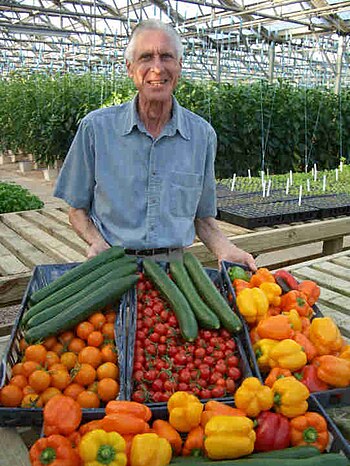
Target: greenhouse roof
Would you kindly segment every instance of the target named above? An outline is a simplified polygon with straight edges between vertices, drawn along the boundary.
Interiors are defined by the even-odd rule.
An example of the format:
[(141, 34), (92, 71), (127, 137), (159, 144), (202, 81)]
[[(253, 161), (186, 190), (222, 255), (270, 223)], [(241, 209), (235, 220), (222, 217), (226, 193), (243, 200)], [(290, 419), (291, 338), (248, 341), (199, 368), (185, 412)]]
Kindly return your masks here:
[(320, 85), (337, 86), (350, 83), (349, 69), (350, 1), (334, 0), (310, 0), (306, 1), (284, 0), (177, 0), (0, 0), (0, 67), (4, 73), (17, 68), (85, 71), (86, 70), (125, 72), (123, 52), (133, 27), (142, 19), (153, 18), (172, 23), (181, 34), (185, 48), (184, 65), (184, 75), (191, 78), (224, 81), (285, 78), (303, 85)]

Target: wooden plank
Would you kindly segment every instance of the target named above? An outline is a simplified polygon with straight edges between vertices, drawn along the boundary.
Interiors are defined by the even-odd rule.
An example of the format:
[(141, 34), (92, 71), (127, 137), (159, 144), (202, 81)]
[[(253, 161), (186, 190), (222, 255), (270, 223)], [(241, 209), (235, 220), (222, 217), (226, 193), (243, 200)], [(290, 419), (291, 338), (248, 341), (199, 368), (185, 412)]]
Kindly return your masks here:
[(16, 232), (12, 230), (0, 221), (0, 240), (2, 244), (22, 262), (28, 267), (31, 268), (36, 265), (43, 264), (55, 263), (54, 259), (46, 254), (44, 254), (41, 250), (34, 246), (29, 242), (24, 239)]
[(46, 217), (39, 212), (27, 212), (20, 215), (23, 216), (22, 217), (36, 225), (52, 236), (67, 244), (75, 250), (81, 254), (86, 255), (87, 244), (75, 233), (71, 227), (65, 226), (57, 222), (53, 219)]
[(317, 259), (308, 260), (301, 263), (292, 265), (287, 268), (289, 271), (293, 271), (294, 274), (294, 270), (300, 268), (301, 266), (305, 267), (308, 266), (312, 266), (317, 263), (326, 261), (330, 261), (334, 262), (336, 260), (350, 257), (350, 250), (345, 250), (327, 257), (323, 256)]
[(3, 307), (20, 302), (21, 301), (29, 281), (31, 277), (31, 272), (10, 276), (0, 277), (0, 307)]
[(59, 261), (68, 262), (83, 261), (86, 257), (71, 248), (64, 243), (58, 240), (32, 224), (19, 215), (13, 215), (10, 217), (4, 217), (3, 220), (7, 225), (27, 240), (52, 257)]
[(332, 262), (341, 266), (344, 267), (350, 268), (350, 257), (348, 256), (344, 256), (346, 257), (341, 257), (333, 259)]
[(0, 275), (7, 275), (11, 274), (12, 275), (27, 272), (31, 270), (20, 261), (6, 248), (0, 243), (0, 255), (1, 259), (0, 264)]
[(321, 288), (321, 293), (318, 302), (320, 305), (320, 309), (324, 305), (328, 306), (332, 308), (350, 316), (349, 302), (349, 298), (333, 291), (325, 288)]
[[(326, 273), (328, 273), (334, 277), (349, 281), (350, 282), (350, 269), (341, 266), (331, 262), (332, 261), (326, 261), (324, 262), (320, 262), (312, 266), (313, 269)], [(349, 282), (348, 284), (348, 288), (350, 284)]]
[(52, 218), (61, 223), (64, 225), (70, 225), (67, 212), (63, 211), (60, 209), (43, 209), (42, 212), (45, 216)]
[(30, 466), (31, 463), (29, 457), (28, 450), (26, 446), (21, 437), (14, 428), (0, 428), (0, 462), (1, 466)]
[(321, 272), (310, 267), (302, 267), (294, 272), (294, 276), (301, 277), (304, 279), (314, 280), (319, 286), (323, 288), (323, 287), (339, 293), (341, 295), (350, 297), (350, 291), (349, 282), (346, 280), (331, 276), (328, 272)]

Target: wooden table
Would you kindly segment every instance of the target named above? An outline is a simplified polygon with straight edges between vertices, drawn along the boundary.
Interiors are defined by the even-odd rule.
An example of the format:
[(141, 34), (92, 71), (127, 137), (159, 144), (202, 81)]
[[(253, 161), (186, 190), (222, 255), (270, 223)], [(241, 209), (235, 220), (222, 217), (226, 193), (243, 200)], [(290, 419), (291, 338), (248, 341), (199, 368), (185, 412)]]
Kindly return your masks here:
[[(86, 243), (78, 237), (69, 224), (66, 208), (57, 207), (25, 212), (4, 214), (0, 215), (0, 307), (20, 302), (35, 265), (52, 264), (72, 262), (79, 262), (85, 260)], [(241, 248), (256, 255), (284, 250), (293, 246), (299, 246), (322, 241), (322, 247), (320, 251), (324, 254), (330, 254), (340, 251), (345, 246), (350, 248), (350, 217), (342, 217), (295, 224), (291, 225), (279, 225), (275, 227), (251, 230), (223, 222), (219, 222), (220, 228), (228, 238)], [(216, 259), (201, 242), (197, 241), (190, 249), (206, 266), (217, 266)], [(284, 260), (288, 263), (288, 253), (285, 251), (285, 259), (280, 259), (279, 266), (283, 265)], [(304, 248), (305, 257), (310, 255), (309, 249)], [(263, 264), (269, 266), (269, 262)]]

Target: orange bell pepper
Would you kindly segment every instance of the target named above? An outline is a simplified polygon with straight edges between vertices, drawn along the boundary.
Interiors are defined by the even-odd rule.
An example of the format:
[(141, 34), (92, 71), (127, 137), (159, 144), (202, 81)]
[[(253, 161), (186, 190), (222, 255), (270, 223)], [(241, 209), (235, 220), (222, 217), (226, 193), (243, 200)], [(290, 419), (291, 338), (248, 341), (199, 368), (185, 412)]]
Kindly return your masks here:
[(318, 357), (314, 359), (313, 364), (317, 365), (317, 375), (319, 379), (332, 386), (340, 388), (347, 387), (350, 383), (350, 360), (349, 360), (331, 355), (324, 355)]
[(116, 432), (121, 435), (130, 434), (142, 434), (149, 431), (149, 425), (144, 420), (132, 415), (118, 413), (113, 413), (104, 416), (100, 421), (99, 428), (107, 432)]
[(239, 279), (234, 279), (232, 283), (236, 294), (237, 296), (243, 289), (247, 288), (251, 288), (250, 283), (245, 280)]
[(288, 317), (281, 315), (277, 315), (266, 318), (260, 321), (257, 326), (257, 332), (260, 338), (266, 338), (270, 339), (279, 340), (287, 339), (292, 337), (293, 333)]
[(198, 426), (192, 429), (191, 429), (186, 438), (182, 452), (182, 456), (192, 456), (196, 457), (200, 456), (204, 456), (204, 429), (202, 426)]
[(31, 448), (29, 453), (31, 464), (34, 466), (54, 465), (80, 466), (81, 462), (78, 454), (72, 446), (69, 440), (63, 436), (54, 434), (49, 436), (38, 439)]
[(339, 356), (341, 358), (345, 359), (350, 360), (350, 345), (345, 345), (341, 350)]
[(271, 369), (266, 379), (265, 380), (265, 385), (269, 386), (271, 388), (276, 380), (277, 380), (284, 377), (288, 377), (292, 376), (292, 372), (288, 369), (286, 369), (278, 367), (273, 367), (275, 368)]
[(249, 333), (250, 337), (250, 340), (253, 345), (258, 341), (260, 340), (260, 337), (257, 331), (257, 327), (253, 327), (250, 331)]
[(290, 422), (291, 432), (290, 430), (291, 446), (313, 446), (317, 448), (322, 452), (326, 449), (329, 439), (329, 435), (327, 427), (327, 423), (323, 416), (315, 412), (306, 412), (304, 415), (295, 417)]
[(301, 332), (308, 338), (309, 338), (310, 328), (311, 322), (309, 318), (307, 317), (302, 316), (300, 317), (302, 326)]
[(320, 295), (320, 288), (314, 281), (310, 280), (305, 280), (298, 284), (298, 290), (304, 293), (307, 298), (307, 301), (310, 306), (313, 306), (317, 301)]
[(291, 338), (295, 341), (302, 347), (306, 355), (308, 363), (309, 362), (311, 362), (317, 355), (317, 350), (316, 348), (310, 340), (310, 339), (306, 337), (303, 333), (299, 332), (295, 332), (295, 335)]
[(149, 407), (143, 404), (132, 401), (112, 400), (107, 403), (105, 410), (105, 414), (128, 414), (142, 419), (147, 422), (151, 419), (152, 413)]
[(251, 287), (258, 287), (264, 282), (276, 283), (274, 277), (270, 271), (266, 268), (259, 268), (252, 276), (250, 280), (250, 283)]
[(314, 318), (311, 323), (310, 327), (309, 336), (310, 340), (314, 345), (319, 355), (333, 354), (339, 352), (343, 345), (343, 340), (339, 329), (331, 317), (323, 317), (319, 318)]
[(154, 421), (152, 425), (153, 430), (159, 437), (167, 439), (170, 444), (175, 455), (180, 455), (182, 448), (182, 440), (180, 435), (174, 427), (170, 425), (170, 423), (164, 420), (159, 420)]
[(69, 435), (79, 427), (82, 417), (82, 411), (80, 405), (72, 398), (62, 395), (54, 395), (46, 404), (43, 411), (44, 423), (44, 432), (46, 436), (54, 434)]
[(292, 309), (294, 309), (298, 312), (300, 316), (304, 316), (309, 317), (313, 315), (313, 311), (309, 304), (308, 304), (306, 295), (300, 291), (296, 290), (291, 290), (282, 296), (280, 305), (282, 312), (289, 311)]
[(244, 416), (247, 414), (243, 410), (237, 409), (220, 402), (213, 400), (206, 402), (203, 413), (201, 415), (201, 426), (204, 428), (208, 421), (214, 416), (220, 415), (231, 416)]

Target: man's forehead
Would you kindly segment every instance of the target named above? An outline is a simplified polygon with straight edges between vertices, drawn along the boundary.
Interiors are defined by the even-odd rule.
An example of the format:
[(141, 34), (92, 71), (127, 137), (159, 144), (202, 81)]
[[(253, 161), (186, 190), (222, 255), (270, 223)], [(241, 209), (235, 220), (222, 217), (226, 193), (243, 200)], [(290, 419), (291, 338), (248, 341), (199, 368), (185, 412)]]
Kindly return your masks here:
[(175, 52), (176, 50), (174, 44), (169, 35), (161, 31), (155, 31), (151, 30), (149, 31), (145, 31), (139, 34), (135, 42), (135, 53), (154, 52), (154, 51), (161, 52)]

